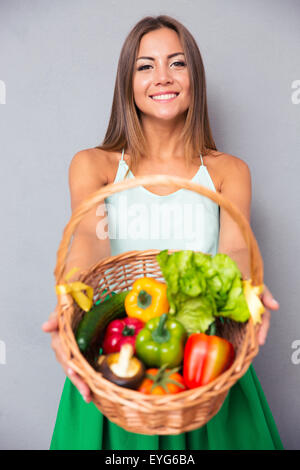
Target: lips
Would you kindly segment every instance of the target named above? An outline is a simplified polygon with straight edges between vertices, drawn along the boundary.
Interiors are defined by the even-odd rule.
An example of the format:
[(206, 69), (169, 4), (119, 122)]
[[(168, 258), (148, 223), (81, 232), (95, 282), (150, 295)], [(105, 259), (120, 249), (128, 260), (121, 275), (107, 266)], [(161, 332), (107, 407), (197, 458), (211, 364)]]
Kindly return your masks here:
[(150, 98), (155, 101), (162, 102), (172, 101), (172, 100), (176, 99), (179, 94), (178, 92), (170, 92), (166, 93), (158, 93), (154, 95), (150, 95)]
[(148, 96), (152, 97), (150, 98), (157, 96), (167, 95), (172, 94), (172, 95), (174, 94), (179, 95), (179, 92), (173, 91), (169, 91), (167, 92), (159, 92)]

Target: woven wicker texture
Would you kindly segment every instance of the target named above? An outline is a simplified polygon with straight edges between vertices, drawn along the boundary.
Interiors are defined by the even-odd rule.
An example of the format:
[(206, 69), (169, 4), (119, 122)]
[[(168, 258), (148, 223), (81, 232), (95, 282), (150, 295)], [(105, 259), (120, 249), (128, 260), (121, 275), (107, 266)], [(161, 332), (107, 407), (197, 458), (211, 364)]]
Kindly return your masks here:
[[(235, 360), (231, 367), (209, 384), (173, 395), (156, 396), (143, 394), (139, 392), (118, 386), (105, 379), (93, 368), (93, 354), (97, 352), (101, 341), (99, 337), (91, 347), (92, 357), (84, 357), (78, 348), (74, 333), (84, 313), (69, 294), (59, 296), (58, 318), (60, 338), (71, 367), (75, 370), (90, 387), (94, 404), (108, 419), (129, 431), (144, 434), (168, 435), (191, 431), (204, 425), (219, 411), (229, 390), (245, 373), (259, 350), (257, 336), (258, 325), (254, 326), (252, 319), (244, 323), (231, 322), (217, 325), (219, 334), (233, 343), (236, 354)], [(182, 178), (163, 175), (148, 175), (104, 186), (80, 204), (74, 212), (64, 230), (62, 239), (58, 250), (55, 271), (56, 284), (63, 284), (69, 247), (73, 233), (85, 214), (112, 194), (141, 185), (163, 185), (190, 190), (209, 198), (226, 210), (238, 225), (248, 247), (252, 282), (254, 286), (263, 284), (263, 263), (257, 242), (248, 222), (241, 212), (228, 200), (218, 193), (198, 184)], [(159, 250), (146, 250), (144, 251), (131, 251), (103, 259), (80, 274), (79, 280), (94, 288), (94, 300), (103, 299), (113, 292), (117, 293), (130, 288), (137, 277), (148, 276), (163, 280), (162, 274), (156, 259)], [(168, 250), (171, 253), (178, 250)]]

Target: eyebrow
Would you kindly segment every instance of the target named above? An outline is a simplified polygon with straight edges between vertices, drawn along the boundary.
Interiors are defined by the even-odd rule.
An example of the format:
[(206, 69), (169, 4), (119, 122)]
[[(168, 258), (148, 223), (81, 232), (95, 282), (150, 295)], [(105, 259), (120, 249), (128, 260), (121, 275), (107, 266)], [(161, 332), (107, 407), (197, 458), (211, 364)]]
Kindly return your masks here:
[[(171, 54), (166, 57), (169, 59), (175, 56), (180, 55), (184, 55), (184, 53), (182, 52), (178, 52)], [(146, 56), (142, 56), (138, 58), (137, 57), (136, 61), (141, 59), (145, 59), (154, 61), (154, 58)]]

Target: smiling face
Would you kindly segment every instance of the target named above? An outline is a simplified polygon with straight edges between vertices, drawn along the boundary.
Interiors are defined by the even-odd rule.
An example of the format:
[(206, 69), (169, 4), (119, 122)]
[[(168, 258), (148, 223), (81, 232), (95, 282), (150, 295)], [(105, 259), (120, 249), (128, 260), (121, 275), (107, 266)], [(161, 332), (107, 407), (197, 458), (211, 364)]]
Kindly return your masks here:
[(189, 107), (190, 101), (190, 81), (185, 58), (180, 40), (177, 34), (174, 30), (167, 28), (162, 28), (145, 34), (141, 39), (134, 71), (133, 80), (133, 90), (135, 103), (141, 112), (143, 119), (147, 116), (154, 118), (166, 120), (170, 120), (182, 117)]

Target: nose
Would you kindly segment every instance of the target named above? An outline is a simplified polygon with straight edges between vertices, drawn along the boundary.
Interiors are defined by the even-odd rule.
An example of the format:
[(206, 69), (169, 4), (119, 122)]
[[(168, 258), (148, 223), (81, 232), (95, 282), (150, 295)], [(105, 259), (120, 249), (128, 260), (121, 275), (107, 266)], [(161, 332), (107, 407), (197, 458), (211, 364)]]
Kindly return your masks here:
[(156, 66), (155, 71), (154, 81), (155, 85), (166, 84), (172, 83), (172, 78), (169, 67), (166, 65), (161, 64)]

